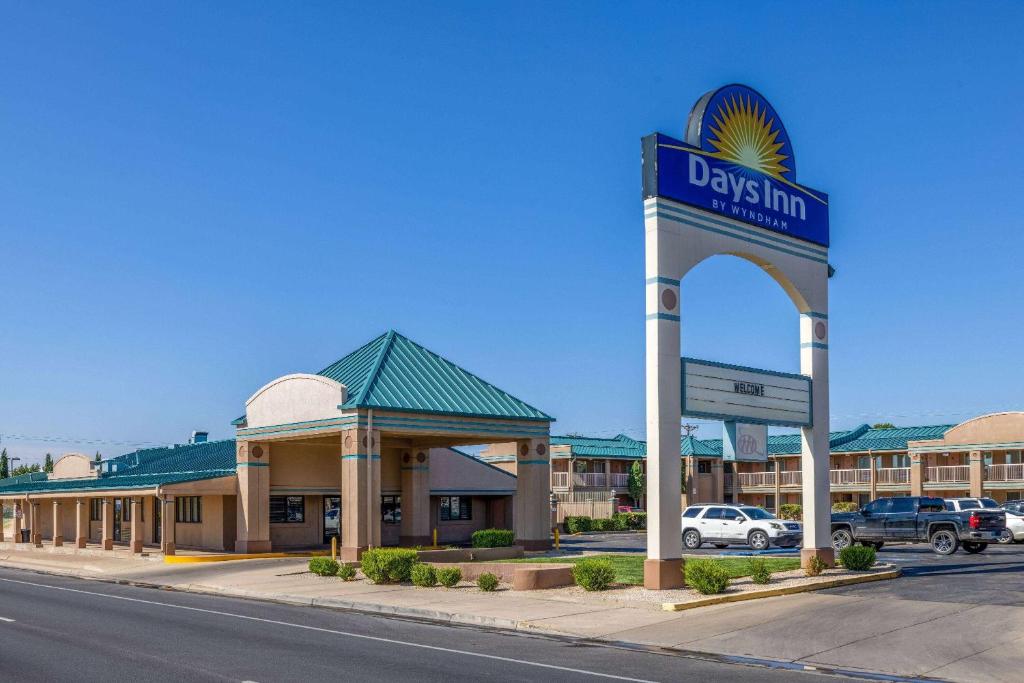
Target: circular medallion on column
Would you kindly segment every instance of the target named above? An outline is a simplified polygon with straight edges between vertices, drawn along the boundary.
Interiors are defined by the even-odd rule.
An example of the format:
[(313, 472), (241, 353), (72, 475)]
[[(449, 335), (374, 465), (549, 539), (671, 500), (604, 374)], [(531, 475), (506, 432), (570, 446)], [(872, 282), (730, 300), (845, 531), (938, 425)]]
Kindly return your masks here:
[(539, 443), (537, 446), (536, 450), (538, 455), (543, 456), (546, 454), (546, 447), (543, 443)]
[(526, 443), (520, 445), (519, 452), (520, 456), (523, 457), (527, 456), (529, 452), (529, 448), (528, 444), (524, 444)]
[(814, 327), (814, 332), (815, 336), (819, 341), (825, 339), (826, 333), (826, 326), (824, 322), (818, 321)]
[(426, 460), (426, 454), (422, 451), (417, 454), (416, 458), (418, 463), (424, 463)]
[(247, 453), (247, 446), (245, 444), (238, 446), (238, 455), (242, 457), (245, 457)]
[(375, 444), (375, 439), (369, 439), (368, 441), (368, 437), (364, 435), (362, 439), (362, 445), (365, 447), (370, 446), (374, 446)]
[(403, 463), (407, 464), (411, 461), (411, 457), (409, 453), (405, 452), (402, 457)]
[(675, 310), (678, 304), (678, 298), (675, 292), (671, 289), (664, 289), (661, 294), (661, 301), (662, 305), (666, 310), (671, 311)]
[(264, 451), (260, 445), (256, 445), (252, 447), (251, 452), (252, 456), (257, 459), (262, 458)]

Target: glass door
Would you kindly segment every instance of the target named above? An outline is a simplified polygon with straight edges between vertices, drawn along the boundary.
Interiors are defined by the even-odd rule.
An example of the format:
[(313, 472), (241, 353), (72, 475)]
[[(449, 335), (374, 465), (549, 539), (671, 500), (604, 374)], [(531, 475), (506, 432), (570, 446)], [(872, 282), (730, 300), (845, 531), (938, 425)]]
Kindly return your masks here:
[(153, 543), (159, 545), (161, 542), (161, 525), (162, 503), (159, 498), (154, 498), (152, 519), (153, 521)]
[(122, 542), (122, 529), (123, 507), (124, 499), (120, 498), (115, 498), (113, 501), (114, 506), (113, 535), (114, 533), (113, 540), (116, 542)]
[(332, 538), (338, 537), (340, 542), (341, 531), (340, 526), (341, 517), (340, 496), (324, 496), (323, 503), (324, 514), (323, 525), (323, 544), (330, 544)]

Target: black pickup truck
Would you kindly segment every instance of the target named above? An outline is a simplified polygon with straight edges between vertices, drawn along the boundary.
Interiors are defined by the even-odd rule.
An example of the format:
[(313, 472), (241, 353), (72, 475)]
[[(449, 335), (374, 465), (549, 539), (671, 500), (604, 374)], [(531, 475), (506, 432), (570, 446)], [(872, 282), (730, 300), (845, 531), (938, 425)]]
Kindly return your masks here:
[(838, 551), (856, 542), (878, 548), (887, 542), (912, 543), (929, 543), (936, 554), (951, 555), (962, 545), (966, 553), (982, 552), (990, 542), (997, 542), (1000, 533), (1005, 526), (1005, 514), (999, 509), (975, 509), (958, 512), (946, 510), (943, 499), (930, 497), (893, 497), (874, 500), (858, 512), (831, 514), (832, 546)]

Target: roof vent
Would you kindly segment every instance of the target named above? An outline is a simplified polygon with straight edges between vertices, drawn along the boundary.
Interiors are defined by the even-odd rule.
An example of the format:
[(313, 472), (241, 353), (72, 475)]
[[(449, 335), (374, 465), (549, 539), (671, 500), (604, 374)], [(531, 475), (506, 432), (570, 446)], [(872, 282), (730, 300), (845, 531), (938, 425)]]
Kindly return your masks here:
[(204, 443), (208, 441), (208, 432), (204, 431), (193, 431), (189, 443), (194, 444)]

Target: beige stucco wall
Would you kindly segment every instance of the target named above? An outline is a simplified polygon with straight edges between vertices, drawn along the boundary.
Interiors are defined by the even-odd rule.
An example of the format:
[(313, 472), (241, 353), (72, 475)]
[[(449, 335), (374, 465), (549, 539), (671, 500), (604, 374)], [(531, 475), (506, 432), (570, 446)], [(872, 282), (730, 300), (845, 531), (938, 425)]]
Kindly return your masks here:
[(215, 495), (203, 495), (202, 500), (202, 523), (175, 523), (175, 543), (178, 548), (197, 548), (215, 550), (227, 550), (224, 541), (224, 516), (225, 512), (224, 501), (225, 496)]
[(323, 495), (304, 495), (305, 507), (304, 521), (300, 523), (270, 523), (270, 539), (273, 548), (292, 548), (307, 547), (322, 544), (323, 536)]
[(48, 478), (53, 479), (84, 478), (91, 477), (93, 473), (91, 466), (92, 459), (83, 454), (73, 453), (68, 453), (63, 456), (54, 463), (53, 471)]
[(270, 469), (270, 487), (303, 487), (307, 488), (322, 487), (340, 491), (341, 471), (340, 444), (302, 444), (286, 442), (275, 442), (272, 447), (272, 459)]

